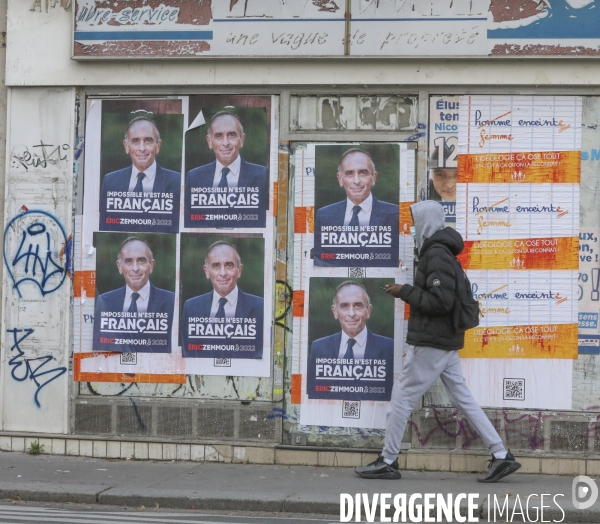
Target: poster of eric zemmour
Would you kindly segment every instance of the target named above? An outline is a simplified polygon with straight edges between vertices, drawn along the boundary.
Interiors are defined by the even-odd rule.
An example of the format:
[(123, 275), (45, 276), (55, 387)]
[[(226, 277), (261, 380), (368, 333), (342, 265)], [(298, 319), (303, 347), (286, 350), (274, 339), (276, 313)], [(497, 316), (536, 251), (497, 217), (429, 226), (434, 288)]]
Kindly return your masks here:
[(115, 231), (175, 233), (179, 230), (183, 115), (178, 114), (156, 114), (144, 111), (130, 112), (134, 106), (132, 101), (123, 113), (102, 113), (99, 209), (99, 231)]
[(361, 144), (357, 145), (323, 145), (315, 147), (315, 203), (314, 246), (313, 257), (315, 266), (344, 267), (397, 267), (399, 255), (398, 233), (399, 227), (399, 146), (395, 144)]
[[(184, 224), (186, 228), (212, 228), (216, 227), (253, 228), (265, 227), (269, 193), (268, 161), (269, 157), (269, 126), (266, 107), (227, 107), (223, 108), (201, 107), (201, 113), (203, 124), (186, 132), (186, 167), (184, 205)], [(190, 110), (194, 108), (198, 97), (190, 97)]]
[(307, 395), (309, 399), (365, 400), (390, 400), (393, 381), (394, 351), (394, 302), (381, 288), (393, 283), (393, 279), (376, 278), (360, 279), (330, 278), (310, 278), (309, 319), (309, 349), (307, 361)]
[(94, 233), (97, 266), (96, 275), (96, 295), (93, 336), (93, 351), (103, 351), (159, 353), (170, 353), (175, 296), (175, 277), (176, 235), (162, 234)]
[(264, 238), (256, 236), (181, 233), (181, 278), (180, 287), (182, 307), (180, 312), (182, 353), (184, 358), (212, 358), (261, 359), (263, 354), (264, 312)]

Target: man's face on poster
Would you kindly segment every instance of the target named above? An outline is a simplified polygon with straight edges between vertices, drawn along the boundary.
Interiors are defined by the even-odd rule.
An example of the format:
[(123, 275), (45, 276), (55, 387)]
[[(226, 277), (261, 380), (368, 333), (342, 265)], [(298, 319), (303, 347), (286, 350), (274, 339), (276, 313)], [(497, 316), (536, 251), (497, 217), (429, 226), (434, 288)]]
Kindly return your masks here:
[(149, 279), (149, 277), (153, 270), (154, 262), (151, 252), (146, 244), (137, 240), (128, 243), (121, 249), (117, 263), (119, 273), (123, 275), (128, 287), (136, 293), (145, 286)]
[(456, 192), (457, 172), (457, 168), (438, 168), (433, 171), (433, 182), (434, 188), (444, 201), (452, 202), (456, 201)]
[(370, 317), (372, 309), (368, 296), (360, 286), (348, 285), (340, 289), (337, 293), (335, 298), (335, 302), (332, 306), (332, 311), (335, 319), (339, 321), (342, 329), (351, 339), (356, 336), (366, 327), (366, 322)]
[(207, 142), (210, 149), (214, 151), (216, 158), (222, 165), (226, 167), (233, 163), (239, 155), (239, 151), (244, 145), (245, 135), (239, 122), (235, 117), (228, 115), (223, 115), (212, 121), (207, 138)]
[(150, 122), (145, 120), (141, 120), (133, 123), (127, 131), (126, 138), (123, 143), (126, 153), (131, 156), (132, 163), (141, 173), (146, 170), (155, 162), (155, 156), (159, 153), (162, 142), (159, 138), (156, 127)]
[(222, 297), (227, 296), (237, 286), (237, 280), (241, 277), (243, 266), (240, 261), (239, 253), (229, 245), (218, 245), (213, 248), (206, 257), (206, 261), (204, 267), (204, 271), (207, 279), (211, 281), (214, 290)]
[(355, 152), (346, 156), (340, 164), (337, 177), (340, 186), (344, 188), (348, 199), (355, 205), (360, 205), (371, 193), (371, 189), (375, 184), (377, 173), (374, 169), (373, 163), (369, 157), (365, 154), (360, 152)]

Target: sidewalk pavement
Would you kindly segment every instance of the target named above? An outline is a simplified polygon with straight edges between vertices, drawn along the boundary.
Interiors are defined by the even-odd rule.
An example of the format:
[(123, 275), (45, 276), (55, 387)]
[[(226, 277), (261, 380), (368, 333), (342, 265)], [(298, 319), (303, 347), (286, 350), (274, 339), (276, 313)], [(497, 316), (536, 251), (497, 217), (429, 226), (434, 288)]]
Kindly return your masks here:
[[(312, 513), (340, 516), (340, 494), (406, 493), (407, 498), (414, 493), (465, 494), (476, 493), (482, 522), (488, 522), (488, 500), (494, 501), (494, 494), (501, 507), (507, 494), (509, 504), (518, 509), (519, 501), (526, 515), (527, 496), (534, 495), (529, 502), (529, 515), (524, 521), (536, 521), (534, 507), (540, 508), (541, 494), (551, 494), (544, 498), (544, 521), (600, 523), (600, 501), (587, 510), (575, 509), (571, 495), (573, 477), (529, 474), (514, 474), (494, 484), (477, 483), (477, 474), (417, 471), (403, 471), (401, 480), (367, 480), (357, 477), (350, 468), (181, 462), (177, 461), (145, 461), (27, 454), (12, 452), (0, 452), (0, 499), (51, 502), (93, 503), (152, 508), (158, 503), (161, 508)], [(466, 514), (466, 501), (462, 501), (462, 513)], [(517, 512), (513, 522), (521, 521)]]

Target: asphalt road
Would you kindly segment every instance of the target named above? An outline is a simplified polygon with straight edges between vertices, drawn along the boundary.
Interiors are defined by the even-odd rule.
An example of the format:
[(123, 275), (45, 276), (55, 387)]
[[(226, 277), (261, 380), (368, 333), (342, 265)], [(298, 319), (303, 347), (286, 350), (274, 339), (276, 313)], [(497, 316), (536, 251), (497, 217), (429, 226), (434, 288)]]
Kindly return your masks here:
[(301, 517), (280, 517), (263, 514), (244, 515), (208, 514), (195, 511), (151, 510), (126, 510), (122, 508), (98, 507), (82, 505), (58, 505), (45, 506), (21, 503), (0, 505), (0, 523), (29, 524), (61, 523), (70, 524), (119, 524), (123, 523), (152, 524), (174, 523), (215, 524), (331, 524), (339, 522), (334, 518), (330, 517), (315, 518)]

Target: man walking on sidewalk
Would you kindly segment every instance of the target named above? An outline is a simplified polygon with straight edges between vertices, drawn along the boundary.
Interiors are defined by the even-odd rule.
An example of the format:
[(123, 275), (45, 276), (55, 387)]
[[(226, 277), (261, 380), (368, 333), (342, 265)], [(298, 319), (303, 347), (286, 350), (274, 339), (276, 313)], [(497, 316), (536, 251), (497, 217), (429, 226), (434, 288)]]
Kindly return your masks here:
[(408, 324), (407, 343), (413, 346), (406, 352), (400, 377), (394, 385), (388, 413), (384, 448), (381, 457), (367, 466), (355, 468), (355, 472), (362, 478), (389, 479), (401, 479), (397, 458), (405, 429), (410, 416), (417, 403), (439, 376), (452, 404), (458, 408), (476, 430), (492, 453), (487, 474), (479, 482), (494, 482), (518, 470), (521, 466), (504, 446), (499, 435), (470, 392), (463, 376), (458, 352), (464, 345), (464, 332), (455, 332), (453, 328), (452, 315), (457, 303), (457, 275), (453, 258), (462, 252), (464, 245), (461, 235), (453, 229), (445, 226), (445, 214), (441, 205), (433, 201), (423, 201), (410, 206), (413, 219), (418, 256), (418, 266), (413, 285), (388, 284), (386, 291), (394, 297), (402, 299), (410, 305), (410, 316)]

